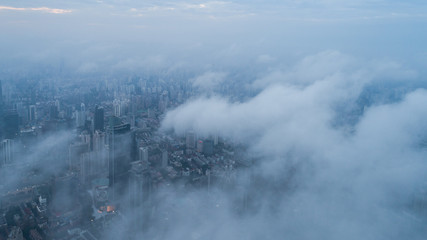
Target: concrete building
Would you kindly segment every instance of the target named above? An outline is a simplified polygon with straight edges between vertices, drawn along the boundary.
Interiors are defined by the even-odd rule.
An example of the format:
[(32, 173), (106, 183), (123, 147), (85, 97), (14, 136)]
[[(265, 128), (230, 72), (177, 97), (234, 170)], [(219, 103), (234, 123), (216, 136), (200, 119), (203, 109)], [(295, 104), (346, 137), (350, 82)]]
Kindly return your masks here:
[(106, 134), (109, 154), (109, 172), (110, 186), (114, 185), (119, 182), (125, 183), (127, 180), (128, 173), (130, 169), (130, 163), (136, 159), (136, 147), (135, 136), (134, 132), (130, 128), (130, 124), (126, 123), (127, 124), (122, 123), (117, 117), (112, 117), (109, 122), (109, 126), (106, 130)]
[(193, 150), (195, 147), (196, 137), (194, 132), (192, 131), (188, 131), (186, 135), (186, 148), (189, 149)]
[(25, 240), (23, 236), (23, 233), (20, 227), (14, 226), (13, 226), (9, 234), (7, 239), (10, 240)]
[(202, 140), (198, 140), (196, 145), (197, 147), (196, 148), (197, 152), (202, 153), (203, 149), (203, 141)]
[(68, 166), (70, 170), (78, 170), (78, 167), (80, 163), (80, 160), (81, 154), (85, 153), (90, 151), (90, 147), (89, 143), (79, 142), (71, 144), (70, 143), (68, 150)]
[(98, 130), (100, 131), (104, 131), (104, 109), (101, 107), (96, 106), (95, 108), (94, 119), (94, 128), (93, 126), (94, 131)]
[(207, 156), (209, 156), (213, 155), (214, 151), (214, 141), (210, 139), (206, 139), (205, 141), (204, 139), (203, 146), (203, 154)]
[(146, 161), (147, 163), (148, 159), (148, 148), (144, 147), (140, 147), (139, 150), (139, 160), (142, 161)]
[(6, 139), (2, 141), (1, 140), (0, 149), (0, 167), (4, 165), (12, 163), (14, 160), (14, 141), (11, 139)]
[(168, 152), (166, 150), (162, 150), (162, 159), (161, 166), (162, 168), (166, 168), (168, 165)]
[(149, 167), (149, 163), (144, 161), (137, 161), (131, 163), (130, 177), (129, 182), (129, 188), (130, 204), (131, 210), (134, 214), (133, 227), (136, 229), (140, 229), (149, 222), (147, 220), (151, 210), (151, 201), (152, 181)]
[(29, 108), (28, 116), (29, 120), (31, 123), (35, 123), (37, 120), (37, 113), (36, 106), (34, 105), (30, 105)]

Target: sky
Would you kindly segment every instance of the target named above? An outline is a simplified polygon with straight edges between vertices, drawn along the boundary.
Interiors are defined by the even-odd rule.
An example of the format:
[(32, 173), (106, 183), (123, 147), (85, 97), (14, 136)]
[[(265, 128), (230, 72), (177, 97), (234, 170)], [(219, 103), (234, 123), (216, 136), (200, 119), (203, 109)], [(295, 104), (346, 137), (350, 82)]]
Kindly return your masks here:
[[(215, 190), (213, 195), (204, 191), (184, 193), (167, 188), (160, 195), (159, 212), (168, 213), (168, 219), (146, 235), (152, 239), (416, 239), (426, 239), (425, 217), (410, 211), (419, 191), (426, 188), (426, 149), (419, 146), (426, 138), (427, 92), (424, 88), (427, 59), (427, 33), (427, 1), (344, 0), (224, 1), (54, 1), (0, 1), (0, 77), (6, 78), (22, 71), (32, 72), (41, 66), (49, 66), (55, 71), (61, 61), (69, 74), (110, 74), (123, 71), (129, 73), (157, 72), (169, 69), (188, 69), (195, 74), (189, 81), (203, 94), (166, 113), (161, 130), (182, 134), (191, 129), (203, 136), (216, 134), (246, 145), (248, 158), (258, 158), (257, 165), (247, 174), (238, 175), (235, 191)], [(237, 103), (226, 96), (212, 94), (223, 82), (232, 82), (235, 71), (253, 76), (241, 85), (242, 89), (254, 91), (255, 95)], [(249, 196), (249, 212), (243, 215), (235, 213), (235, 203), (241, 201), (241, 196)], [(108, 236), (113, 239), (123, 238), (129, 233), (117, 229)], [(372, 91), (373, 86), (380, 86), (369, 101), (363, 101)], [(398, 97), (390, 99), (390, 92)], [(207, 207), (213, 202), (215, 209)]]
[(383, 1), (379, 0), (353, 1), (295, 1), (140, 1), (0, 1), (0, 29), (3, 36), (0, 40), (0, 50), (3, 54), (0, 63), (6, 68), (15, 68), (19, 65), (32, 66), (39, 64), (54, 65), (61, 59), (70, 70), (82, 73), (89, 73), (111, 69), (116, 70), (139, 71), (145, 67), (152, 69), (174, 68), (183, 66), (208, 69), (212, 66), (219, 68), (235, 67), (248, 64), (254, 64), (260, 56), (267, 56), (278, 64), (326, 50), (335, 50), (360, 57), (377, 58), (389, 58), (413, 65), (417, 64), (420, 69), (425, 67), (427, 52), (424, 46), (426, 35), (424, 29), (426, 18), (426, 3), (422, 1)]

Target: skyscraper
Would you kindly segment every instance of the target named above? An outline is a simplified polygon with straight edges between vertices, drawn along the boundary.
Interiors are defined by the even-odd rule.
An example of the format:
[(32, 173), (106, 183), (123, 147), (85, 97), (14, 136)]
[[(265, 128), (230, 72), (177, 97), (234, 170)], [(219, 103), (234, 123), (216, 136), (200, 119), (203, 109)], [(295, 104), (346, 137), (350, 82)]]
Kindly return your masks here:
[(89, 152), (90, 148), (89, 149), (90, 143), (78, 142), (76, 143), (70, 144), (68, 148), (68, 165), (69, 169), (74, 170), (76, 170), (77, 169), (80, 162), (80, 158), (83, 153)]
[(122, 112), (121, 106), (121, 102), (118, 100), (116, 98), (113, 102), (113, 104), (114, 116), (119, 117), (121, 116)]
[(133, 227), (136, 229), (140, 229), (148, 224), (149, 215), (151, 211), (150, 207), (151, 203), (151, 177), (149, 167), (149, 163), (145, 161), (136, 161), (131, 163), (131, 168), (129, 172), (130, 177), (128, 186), (129, 188), (130, 205), (131, 209), (134, 213), (135, 218), (133, 222)]
[(16, 110), (8, 110), (10, 111), (5, 111), (3, 115), (3, 127), (4, 137), (8, 139), (12, 139), (16, 137), (19, 132), (19, 116)]
[(13, 162), (14, 151), (13, 150), (13, 140), (9, 139), (4, 139), (6, 140), (1, 141), (0, 148), (0, 167), (6, 164), (9, 164)]
[(162, 168), (166, 168), (168, 165), (168, 152), (166, 150), (162, 150), (161, 166)]
[(97, 130), (96, 129), (93, 135), (93, 151), (100, 151), (104, 149), (105, 147), (105, 133)]
[(96, 106), (95, 108), (94, 121), (94, 130), (97, 130), (104, 131), (104, 109), (101, 107)]
[(206, 139), (203, 143), (203, 154), (207, 155), (205, 156), (209, 156), (213, 155), (214, 149), (214, 141), (210, 139)]
[(34, 105), (30, 105), (29, 108), (29, 121), (32, 123), (36, 122), (36, 106)]
[(76, 126), (79, 127), (84, 127), (86, 122), (86, 111), (85, 104), (83, 103), (81, 103), (80, 106), (76, 106), (79, 108), (75, 113), (76, 121)]
[(187, 131), (186, 138), (186, 147), (187, 149), (191, 149), (191, 150), (195, 148), (196, 138), (195, 133), (193, 131), (189, 131), (188, 133)]
[(57, 107), (53, 104), (52, 103), (49, 107), (49, 115), (51, 120), (57, 119), (58, 117), (58, 112)]
[(110, 186), (114, 185), (118, 183), (125, 183), (127, 179), (128, 173), (130, 169), (130, 163), (136, 159), (136, 149), (134, 135), (130, 128), (130, 123), (123, 124), (119, 119), (115, 117), (111, 117), (109, 120), (109, 125), (107, 129), (107, 139), (109, 154), (109, 174)]
[(136, 161), (131, 163), (131, 168), (129, 172), (130, 173), (129, 186), (130, 199), (132, 207), (137, 207), (142, 205), (148, 199), (149, 195), (151, 189), (150, 184), (149, 163), (145, 161)]

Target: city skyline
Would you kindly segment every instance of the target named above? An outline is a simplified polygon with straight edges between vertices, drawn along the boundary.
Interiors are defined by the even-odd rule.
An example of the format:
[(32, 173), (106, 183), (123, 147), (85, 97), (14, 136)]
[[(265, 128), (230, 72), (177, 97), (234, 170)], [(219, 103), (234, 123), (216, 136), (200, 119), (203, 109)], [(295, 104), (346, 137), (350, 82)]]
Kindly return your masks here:
[(131, 1), (127, 0), (65, 1), (24, 0), (17, 2), (0, 1), (0, 150), (0, 239), (293, 239), (425, 239), (427, 235), (427, 123), (427, 49), (426, 45), (427, 3), (421, 1), (345, 0), (225, 1)]

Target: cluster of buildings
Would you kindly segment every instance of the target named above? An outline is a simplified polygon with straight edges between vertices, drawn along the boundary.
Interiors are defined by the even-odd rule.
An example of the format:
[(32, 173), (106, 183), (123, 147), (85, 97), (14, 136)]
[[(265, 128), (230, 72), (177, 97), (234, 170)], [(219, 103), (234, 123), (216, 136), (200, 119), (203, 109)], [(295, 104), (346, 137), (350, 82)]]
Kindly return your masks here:
[[(233, 172), (238, 163), (231, 144), (218, 136), (198, 136), (196, 132), (190, 130), (183, 136), (158, 132), (163, 115), (167, 109), (177, 106), (195, 94), (189, 85), (181, 84), (167, 84), (161, 81), (151, 81), (134, 78), (129, 78), (122, 81), (95, 81), (91, 84), (58, 86), (52, 83), (26, 89), (9, 84), (7, 90), (0, 90), (1, 93), (7, 92), (6, 96), (1, 96), (0, 109), (2, 113), (0, 121), (0, 170), (6, 183), (11, 172), (18, 172), (22, 175), (13, 187), (6, 184), (0, 186), (0, 239), (102, 239), (103, 234), (117, 219), (137, 216), (136, 226), (146, 226), (156, 214), (156, 194), (163, 186), (180, 185), (186, 189), (196, 187), (210, 189), (213, 184), (226, 182), (233, 178)], [(66, 140), (45, 155), (40, 154), (43, 140), (56, 134), (67, 134)], [(54, 170), (48, 174), (44, 171), (54, 161), (56, 165)]]

